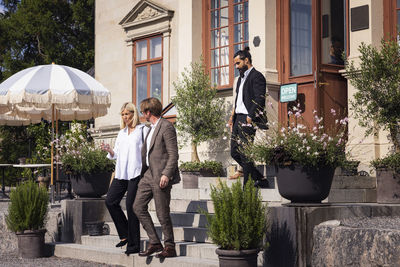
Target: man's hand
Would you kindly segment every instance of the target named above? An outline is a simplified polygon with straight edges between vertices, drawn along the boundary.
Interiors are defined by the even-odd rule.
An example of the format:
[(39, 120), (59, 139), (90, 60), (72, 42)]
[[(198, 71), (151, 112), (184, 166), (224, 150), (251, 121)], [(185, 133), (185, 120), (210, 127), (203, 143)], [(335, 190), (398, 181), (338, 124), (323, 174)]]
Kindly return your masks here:
[(252, 119), (248, 116), (246, 118), (247, 124), (251, 124), (252, 123)]
[(167, 177), (168, 176), (162, 175), (160, 181), (160, 188), (162, 188), (162, 189), (166, 187), (167, 186), (169, 182), (169, 178)]
[(232, 132), (233, 126), (233, 115), (231, 115), (229, 119), (227, 124), (230, 129), (231, 133)]

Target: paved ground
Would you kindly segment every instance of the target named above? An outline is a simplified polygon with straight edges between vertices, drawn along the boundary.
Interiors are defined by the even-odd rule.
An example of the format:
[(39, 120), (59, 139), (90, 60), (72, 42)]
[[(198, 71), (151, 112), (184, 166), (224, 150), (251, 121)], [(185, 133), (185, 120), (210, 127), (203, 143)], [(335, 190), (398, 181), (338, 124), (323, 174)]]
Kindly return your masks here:
[(110, 267), (116, 265), (110, 265), (91, 262), (74, 259), (64, 258), (59, 258), (52, 256), (52, 257), (32, 259), (20, 259), (17, 254), (17, 250), (5, 253), (0, 251), (0, 267), (19, 267), (23, 266), (34, 267), (59, 267), (63, 266), (68, 267)]

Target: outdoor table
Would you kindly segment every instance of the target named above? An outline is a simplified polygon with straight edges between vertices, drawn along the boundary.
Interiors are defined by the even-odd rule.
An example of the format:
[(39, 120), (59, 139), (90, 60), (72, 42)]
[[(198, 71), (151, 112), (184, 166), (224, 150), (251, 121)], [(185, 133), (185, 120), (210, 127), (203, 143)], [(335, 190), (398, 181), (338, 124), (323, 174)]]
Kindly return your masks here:
[(2, 190), (3, 196), (8, 197), (5, 193), (5, 184), (4, 169), (7, 167), (13, 166), (13, 164), (0, 164), (0, 168), (2, 169)]
[(33, 170), (41, 167), (51, 167), (51, 164), (14, 164), (11, 166), (18, 168), (31, 168), (32, 170), (32, 180), (33, 178)]

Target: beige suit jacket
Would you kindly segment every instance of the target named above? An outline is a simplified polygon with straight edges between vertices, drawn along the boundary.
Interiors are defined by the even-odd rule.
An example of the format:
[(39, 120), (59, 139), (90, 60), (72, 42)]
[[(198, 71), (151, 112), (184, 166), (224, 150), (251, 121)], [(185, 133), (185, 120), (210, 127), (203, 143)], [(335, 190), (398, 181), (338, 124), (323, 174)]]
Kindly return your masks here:
[(178, 157), (179, 159), (176, 131), (172, 123), (165, 119), (161, 118), (155, 129), (150, 143), (149, 154), (149, 166), (146, 165), (146, 160), (147, 148), (146, 144), (147, 140), (147, 135), (142, 150), (142, 161), (143, 165), (142, 170), (142, 176), (149, 167), (155, 181), (159, 183), (162, 175), (166, 175), (172, 181), (168, 184), (174, 184), (179, 183), (181, 179), (180, 176), (178, 166)]

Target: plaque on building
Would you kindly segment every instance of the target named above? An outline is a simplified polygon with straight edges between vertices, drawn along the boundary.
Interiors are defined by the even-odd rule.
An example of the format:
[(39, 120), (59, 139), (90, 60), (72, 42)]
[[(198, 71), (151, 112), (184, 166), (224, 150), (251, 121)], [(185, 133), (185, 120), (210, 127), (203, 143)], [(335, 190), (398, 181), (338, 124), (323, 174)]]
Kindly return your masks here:
[(351, 8), (351, 32), (367, 29), (369, 28), (369, 8), (368, 4), (363, 6), (355, 7), (356, 8)]

